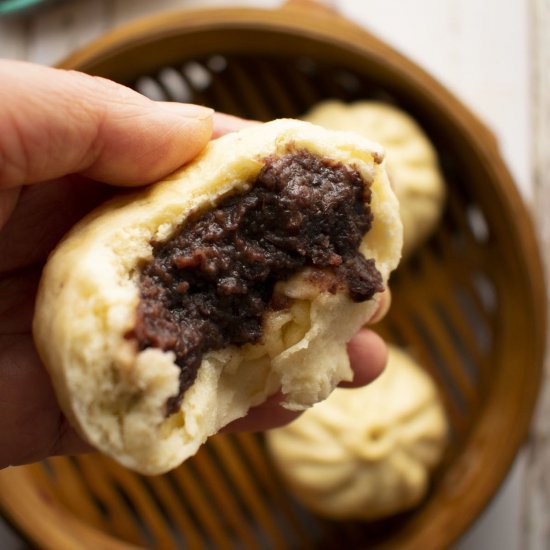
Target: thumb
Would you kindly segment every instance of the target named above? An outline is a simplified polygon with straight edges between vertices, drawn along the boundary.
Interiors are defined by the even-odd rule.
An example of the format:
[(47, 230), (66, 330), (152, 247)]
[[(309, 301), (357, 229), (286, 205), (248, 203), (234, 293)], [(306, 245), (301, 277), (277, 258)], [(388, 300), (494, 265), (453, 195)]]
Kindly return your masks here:
[(0, 172), (0, 189), (49, 180), (73, 173), (79, 173), (103, 182), (121, 185), (129, 185), (149, 183), (171, 172), (197, 155), (209, 140), (212, 132), (212, 110), (204, 107), (186, 104), (155, 102), (126, 87), (102, 78), (22, 62), (0, 61)]

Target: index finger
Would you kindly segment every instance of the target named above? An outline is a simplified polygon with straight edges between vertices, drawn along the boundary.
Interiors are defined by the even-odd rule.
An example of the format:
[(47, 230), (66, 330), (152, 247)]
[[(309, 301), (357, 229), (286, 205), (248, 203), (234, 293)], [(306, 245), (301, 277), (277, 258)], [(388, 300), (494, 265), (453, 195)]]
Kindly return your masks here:
[(0, 159), (0, 189), (59, 178), (68, 174), (79, 173), (103, 182), (122, 185), (132, 185), (152, 182), (171, 172), (197, 155), (209, 140), (212, 132), (212, 110), (201, 106), (175, 103), (155, 102), (128, 88), (108, 80), (76, 72), (61, 70), (22, 62), (0, 61)]

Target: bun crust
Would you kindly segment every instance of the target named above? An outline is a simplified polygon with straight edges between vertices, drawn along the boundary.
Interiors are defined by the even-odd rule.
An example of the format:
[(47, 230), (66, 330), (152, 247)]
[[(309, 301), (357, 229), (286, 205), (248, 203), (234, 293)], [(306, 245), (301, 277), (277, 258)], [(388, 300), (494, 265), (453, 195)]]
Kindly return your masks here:
[(180, 371), (173, 352), (151, 347), (140, 350), (130, 336), (136, 322), (136, 309), (140, 299), (139, 266), (152, 257), (153, 243), (168, 239), (192, 213), (209, 209), (230, 193), (244, 192), (260, 171), (266, 157), (281, 155), (290, 148), (303, 150), (355, 168), (370, 186), (373, 222), (359, 249), (366, 258), (372, 258), (385, 283), (401, 257), (402, 231), (397, 202), (384, 171), (382, 147), (349, 133), (331, 132), (301, 121), (278, 120), (228, 135), (210, 143), (198, 158), (166, 179), (135, 194), (119, 197), (93, 212), (74, 227), (54, 251), (45, 267), (38, 294), (33, 329), (37, 350), (51, 376), (60, 404), (70, 421), (90, 443), (128, 467), (146, 474), (159, 474), (173, 468), (195, 453), (206, 438), (280, 389), (288, 409), (303, 409), (327, 397), (339, 382), (353, 377), (344, 345), (378, 308), (379, 294), (362, 303), (354, 303), (345, 291), (332, 292), (312, 282), (312, 268), (305, 268), (277, 286), (277, 292), (287, 296), (290, 307), (266, 312), (263, 318), (263, 339), (259, 342), (205, 352), (193, 384), (185, 393), (179, 411), (166, 416), (166, 400), (178, 393)]

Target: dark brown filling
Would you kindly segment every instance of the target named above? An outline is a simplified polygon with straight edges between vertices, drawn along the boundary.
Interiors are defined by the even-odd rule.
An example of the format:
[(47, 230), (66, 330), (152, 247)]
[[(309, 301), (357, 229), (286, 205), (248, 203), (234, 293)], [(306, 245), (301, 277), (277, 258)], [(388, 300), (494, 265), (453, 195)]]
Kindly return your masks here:
[(204, 353), (228, 346), (260, 342), (262, 335), (262, 316), (266, 309), (279, 307), (273, 293), (275, 282), (287, 279), (304, 267), (310, 266), (330, 271), (355, 302), (367, 300), (382, 289), (382, 279), (372, 259), (366, 260), (358, 250), (362, 238), (371, 226), (370, 189), (366, 188), (358, 171), (304, 151), (293, 151), (280, 157), (268, 158), (250, 191), (224, 199), (216, 208), (191, 217), (168, 242), (153, 244), (153, 259), (141, 267), (140, 297), (134, 334), (140, 349), (151, 347), (174, 351), (180, 371), (180, 392), (167, 401), (167, 415), (179, 410), (184, 393), (194, 381)]

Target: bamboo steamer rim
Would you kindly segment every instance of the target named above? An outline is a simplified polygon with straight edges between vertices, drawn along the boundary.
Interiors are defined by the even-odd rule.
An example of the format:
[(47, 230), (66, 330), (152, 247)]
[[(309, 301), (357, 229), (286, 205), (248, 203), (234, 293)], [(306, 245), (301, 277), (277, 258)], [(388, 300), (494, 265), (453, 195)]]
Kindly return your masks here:
[[(90, 45), (72, 54), (59, 65), (63, 68), (94, 72), (95, 67), (108, 64), (110, 58), (162, 38), (214, 29), (249, 29), (292, 34), (305, 37), (354, 52), (400, 75), (406, 85), (425, 98), (437, 112), (443, 112), (453, 131), (461, 135), (498, 186), (495, 190), (503, 219), (516, 220), (511, 248), (523, 251), (523, 264), (519, 266), (525, 286), (522, 304), (534, 327), (538, 327), (538, 334), (533, 334), (532, 347), (526, 352), (534, 366), (522, 379), (524, 401), (515, 405), (516, 425), (505, 447), (499, 449), (499, 456), (486, 471), (482, 490), (466, 495), (460, 502), (460, 514), (454, 514), (452, 519), (441, 517), (418, 538), (413, 524), (406, 526), (402, 540), (407, 540), (407, 548), (418, 548), (432, 537), (436, 540), (445, 532), (449, 543), (457, 539), (483, 510), (502, 482), (527, 434), (541, 379), (545, 346), (544, 337), (547, 320), (544, 277), (534, 229), (527, 210), (509, 172), (500, 156), (494, 136), (479, 119), (445, 88), (421, 68), (374, 36), (312, 0), (291, 0), (279, 10), (244, 8), (218, 8), (181, 11), (156, 15), (136, 21), (106, 34)], [(16, 477), (22, 486), (29, 477), (23, 468), (0, 471), (0, 503), (8, 515), (26, 535), (36, 542), (52, 541), (52, 548), (88, 548), (99, 547), (110, 549), (136, 548), (129, 544), (116, 542), (76, 518), (68, 518), (49, 495), (39, 497), (8, 483), (8, 476)], [(478, 460), (487, 460), (485, 454), (490, 451), (485, 442), (491, 439), (491, 429), (499, 412), (486, 406), (487, 421), (474, 428), (469, 442), (481, 442)], [(470, 477), (475, 469), (471, 456), (457, 456), (457, 472)], [(46, 511), (41, 522), (29, 512), (29, 504), (43, 507)], [(66, 536), (61, 536), (55, 524), (62, 524)], [(83, 537), (91, 542), (83, 545)]]
[[(437, 107), (456, 113), (454, 120), (461, 129), (467, 132), (477, 147), (487, 149), (490, 154), (498, 154), (498, 146), (494, 134), (447, 89), (422, 68), (363, 28), (342, 17), (316, 0), (290, 0), (278, 10), (251, 8), (211, 8), (170, 11), (138, 19), (106, 33), (88, 45), (74, 52), (59, 63), (60, 68), (86, 71), (102, 63), (106, 59), (160, 38), (211, 29), (251, 28), (295, 33), (344, 45), (401, 73), (404, 78), (434, 101)], [(508, 180), (512, 190), (516, 189), (508, 173)], [(368, 42), (368, 52), (363, 46)]]

